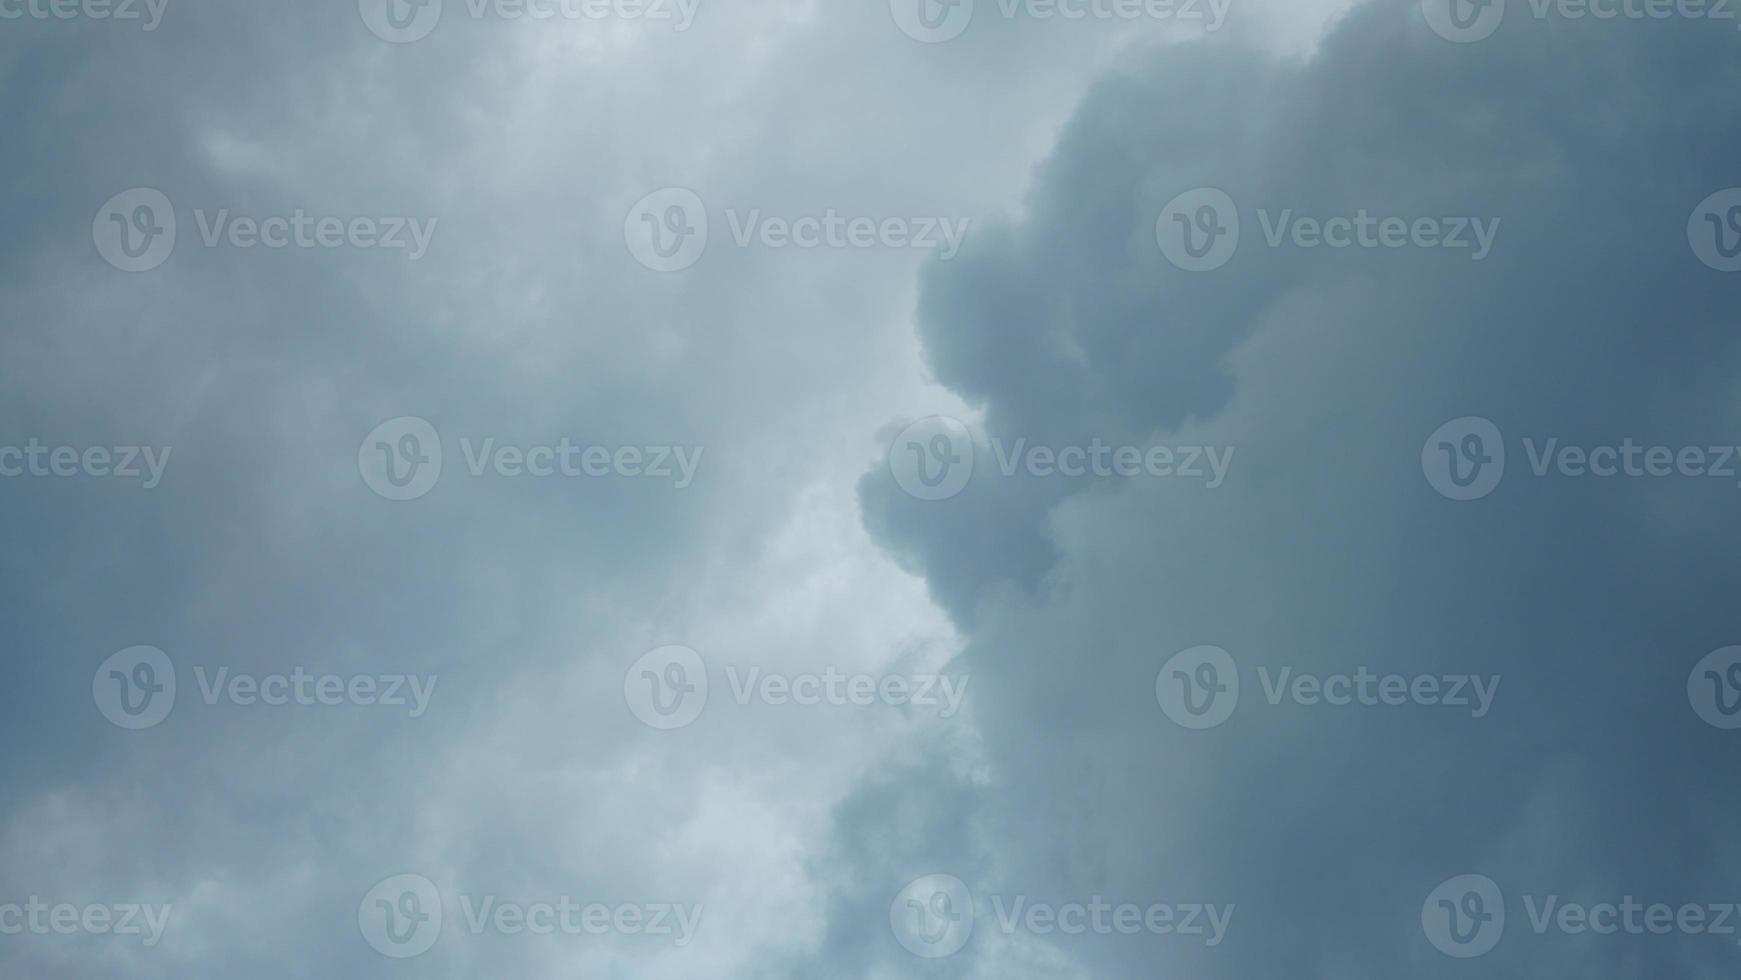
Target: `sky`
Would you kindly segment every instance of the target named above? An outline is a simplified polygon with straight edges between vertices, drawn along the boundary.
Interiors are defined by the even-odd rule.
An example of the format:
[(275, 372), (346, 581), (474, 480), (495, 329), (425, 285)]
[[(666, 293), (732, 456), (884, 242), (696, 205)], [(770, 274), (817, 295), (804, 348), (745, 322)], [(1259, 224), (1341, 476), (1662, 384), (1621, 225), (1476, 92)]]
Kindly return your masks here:
[(1740, 716), (1741, 474), (1741, 20), (1723, 0), (369, 0), (299, 7), (190, 0), (0, 0), (0, 664), (0, 975), (23, 980), (605, 978), (612, 980), (1131, 980), (1142, 977), (1732, 977), (1741, 958), (1741, 853), (1730, 840)]

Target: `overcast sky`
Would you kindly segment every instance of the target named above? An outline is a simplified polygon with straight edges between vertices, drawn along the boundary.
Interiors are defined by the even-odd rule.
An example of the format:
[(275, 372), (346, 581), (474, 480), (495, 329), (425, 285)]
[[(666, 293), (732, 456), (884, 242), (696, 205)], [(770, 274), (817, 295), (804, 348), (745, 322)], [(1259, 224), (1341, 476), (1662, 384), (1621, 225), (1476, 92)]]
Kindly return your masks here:
[(22, 980), (948, 978), (1732, 977), (1741, 959), (1741, 852), (1732, 841), (1741, 728), (1741, 304), (1741, 18), (1715, 0), (373, 0), (297, 5), (166, 0), (0, 0), (0, 663), (0, 974)]

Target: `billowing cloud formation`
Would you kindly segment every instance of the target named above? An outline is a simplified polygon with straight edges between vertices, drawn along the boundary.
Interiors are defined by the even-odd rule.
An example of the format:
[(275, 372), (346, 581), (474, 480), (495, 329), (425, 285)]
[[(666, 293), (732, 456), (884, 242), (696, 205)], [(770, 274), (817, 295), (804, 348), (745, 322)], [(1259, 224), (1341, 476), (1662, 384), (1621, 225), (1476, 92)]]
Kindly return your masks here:
[[(818, 874), (830, 808), (889, 759), (912, 759), (954, 731), (921, 706), (738, 704), (732, 668), (785, 678), (844, 671), (880, 678), (933, 671), (957, 649), (951, 623), (863, 532), (853, 491), (883, 419), (943, 394), (922, 378), (910, 322), (919, 250), (737, 247), (727, 214), (917, 216), (971, 223), (1008, 205), (1090, 81), (1137, 45), (1192, 36), (1174, 25), (985, 18), (945, 48), (904, 37), (885, 4), (703, 3), (686, 30), (645, 19), (510, 16), (524, 5), (447, 0), (428, 35), (395, 44), (376, 35), (387, 0), (304, 7), (170, 2), (155, 27), (93, 16), (100, 4), (0, 4), (0, 133), (0, 215), (0, 616), (9, 626), (0, 730), (18, 750), (0, 770), (0, 975), (44, 978), (375, 977), (394, 970), (431, 977), (744, 977), (827, 947), (838, 930), (820, 914), (838, 883)], [(484, 444), (533, 454), (563, 441), (612, 447), (673, 445), (704, 451), (692, 483), (605, 477), (510, 477), (470, 459)], [(662, 275), (636, 262), (624, 226), (635, 202), (668, 186), (690, 189), (713, 214), (714, 239), (693, 269)], [(473, 916), (562, 901), (703, 907), (685, 944), (627, 929), (537, 936)], [(695, 648), (714, 685), (705, 713), (677, 732), (642, 725), (625, 702), (637, 657), (670, 643)], [(383, 500), (358, 462), (385, 442), (406, 461), (429, 447), (364, 436), (402, 415), (424, 419), (445, 450), (441, 477), (415, 501)], [(145, 446), (168, 453), (160, 482), (17, 472), (5, 449)], [(358, 919), (409, 895), (446, 913), (441, 934), (414, 960), (385, 960)], [(151, 945), (98, 923), (10, 932), (34, 900), (51, 909), (170, 908)], [(164, 681), (138, 672), (141, 644), (161, 649), (178, 677), (173, 711), (135, 732), (99, 712)], [(1310, 43), (1289, 15), (1228, 23), (1226, 31), (1283, 50)], [(427, 236), (415, 252), (372, 247), (353, 223), (405, 220)], [(105, 236), (115, 226), (151, 242), (169, 212), (178, 226), (173, 251), (129, 257)], [(364, 705), (366, 686), (404, 676), (424, 684), (425, 704)], [(427, 878), (435, 896), (374, 891), (401, 873)], [(338, 247), (306, 243), (323, 217), (343, 220)], [(140, 187), (162, 194), (165, 211), (136, 222)], [(324, 676), (345, 680), (344, 704), (321, 703)]]
[[(1304, 62), (1213, 44), (1169, 50), (1096, 86), (1039, 172), (1022, 217), (925, 273), (920, 325), (932, 370), (982, 414), (973, 481), (946, 501), (914, 500), (882, 467), (861, 482), (867, 523), (971, 632), (956, 666), (975, 677), (975, 765), (933, 761), (877, 783), (839, 812), (835, 866), (861, 885), (834, 903), (836, 929), (863, 937), (846, 965), (818, 956), (835, 975), (1338, 976), (1729, 976), (1739, 954), (1732, 934), (1577, 931), (1560, 923), (1558, 906), (1734, 904), (1736, 859), (1724, 827), (1738, 794), (1724, 777), (1735, 741), (1689, 705), (1688, 676), (1704, 654), (1737, 641), (1733, 513), (1741, 477), (1686, 474), (1594, 477), (1571, 447), (1607, 468), (1633, 447), (1721, 447), (1739, 443), (1737, 282), (1689, 249), (1688, 218), (1709, 194), (1737, 185), (1736, 34), (1725, 21), (1570, 19), (1515, 3), (1491, 38), (1455, 44), (1435, 34), (1416, 3), (1386, 0), (1351, 11)], [(1003, 476), (992, 447), (1047, 445), (1217, 446), (1237, 451), (1223, 485), (1176, 477)], [(1234, 904), (1224, 942), (1153, 932), (1071, 935), (998, 925), (1016, 895), (1032, 903)], [(916, 875), (959, 876), (979, 910), (973, 937), (948, 959), (913, 958), (871, 913)], [(1506, 903), (1502, 939), (1476, 964), (1441, 955), (1421, 922), (1429, 892), (1463, 873), (1488, 876)], [(1239, 212), (1240, 244), (1219, 269), (1185, 272), (1162, 254), (1155, 226), (1175, 197), (1205, 186), (1223, 190)], [(1444, 422), (1485, 417), (1503, 436), (1504, 478), (1480, 500), (1452, 500), (1425, 477), (1422, 447)], [(1155, 687), (1226, 676), (1169, 658), (1202, 644), (1226, 650), (1241, 685), (1236, 709), (1219, 725), (1192, 731), (1163, 712)], [(1402, 704), (1330, 704), (1295, 678), (1436, 677)], [(1318, 247), (1297, 220), (1408, 219), (1401, 247)], [(1491, 234), (1490, 255), (1442, 243), (1456, 221)], [(1464, 888), (1452, 895), (1461, 914), (1497, 908)], [(1469, 706), (1437, 704), (1462, 675)], [(1439, 219), (1438, 233), (1416, 238), (1416, 219)]]

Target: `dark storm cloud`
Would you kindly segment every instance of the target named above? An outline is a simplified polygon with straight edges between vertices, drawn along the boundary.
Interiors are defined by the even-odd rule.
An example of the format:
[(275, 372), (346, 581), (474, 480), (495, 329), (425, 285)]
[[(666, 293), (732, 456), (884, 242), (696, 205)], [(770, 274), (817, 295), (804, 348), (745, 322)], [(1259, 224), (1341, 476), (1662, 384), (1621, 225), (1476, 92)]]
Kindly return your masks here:
[[(1103, 82), (1084, 104), (1032, 191), (1028, 217), (927, 272), (921, 325), (934, 371), (984, 413), (988, 435), (1048, 442), (1183, 440), (1238, 447), (1230, 478), (1218, 491), (1180, 480), (999, 477), (977, 456), (974, 482), (946, 502), (912, 500), (880, 468), (862, 481), (867, 523), (973, 631), (957, 667), (974, 673), (987, 784), (970, 798), (939, 792), (933, 821), (980, 824), (988, 838), (951, 873), (1032, 899), (1237, 902), (1229, 938), (1214, 950), (1173, 937), (1049, 937), (1088, 976), (1453, 976), (1466, 967), (1429, 946), (1418, 917), (1429, 890), (1457, 873), (1487, 873), (1504, 889), (1509, 919), (1501, 945), (1477, 965), (1489, 975), (1720, 976), (1733, 971), (1733, 937), (1534, 934), (1523, 900), (1733, 902), (1735, 858), (1718, 817), (1737, 802), (1724, 773), (1734, 743), (1688, 707), (1687, 674), (1703, 654), (1736, 640), (1735, 479), (1536, 477), (1524, 444), (1724, 446), (1738, 433), (1736, 284), (1688, 248), (1687, 217), (1707, 194), (1737, 184), (1736, 36), (1728, 23), (1539, 19), (1515, 2), (1501, 30), (1480, 44), (1452, 44), (1431, 33), (1416, 3), (1380, 2), (1348, 14), (1309, 63), (1289, 64), (1227, 48), (1159, 52), (1145, 71)], [(1269, 704), (1257, 668), (1303, 672), (1500, 675), (1492, 710)], [(1500, 219), (1490, 257), (1438, 248), (1270, 248), (1258, 210), (1319, 218), (1357, 214)], [(1195, 733), (1172, 724), (1156, 705), (1155, 676), (1171, 655), (1200, 643), (1225, 647), (1240, 665), (1240, 706), (1224, 726)], [(1203, 185), (1224, 189), (1240, 207), (1243, 239), (1225, 267), (1194, 274), (1173, 267), (1155, 246), (1154, 220), (1175, 195)], [(1422, 476), (1421, 446), (1440, 423), (1468, 414), (1491, 418), (1507, 440), (1507, 474), (1488, 498), (1455, 503)], [(925, 847), (920, 836), (868, 834), (847, 809), (840, 836), (891, 865)], [(947, 964), (971, 972), (1008, 951), (982, 896), (977, 936)], [(858, 969), (918, 964), (885, 935)], [(862, 883), (891, 898), (903, 880)]]

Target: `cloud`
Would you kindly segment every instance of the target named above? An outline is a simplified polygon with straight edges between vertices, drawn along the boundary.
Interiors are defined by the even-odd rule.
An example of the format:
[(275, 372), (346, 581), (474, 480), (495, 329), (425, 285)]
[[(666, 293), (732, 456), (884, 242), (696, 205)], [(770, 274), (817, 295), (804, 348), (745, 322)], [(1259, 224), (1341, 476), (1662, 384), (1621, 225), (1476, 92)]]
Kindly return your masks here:
[[(916, 569), (969, 635), (955, 667), (974, 675), (983, 782), (913, 783), (918, 817), (868, 841), (857, 815), (891, 792), (879, 784), (841, 809), (836, 870), (846, 879), (873, 855), (883, 869), (834, 902), (835, 929), (862, 939), (857, 975), (897, 969), (973, 973), (1002, 947), (999, 934), (936, 963), (910, 959), (869, 911), (907, 882), (895, 868), (923, 864), (977, 884), (983, 931), (988, 893), (1040, 901), (1225, 902), (1238, 906), (1226, 943), (1214, 949), (1178, 936), (1030, 936), (1089, 976), (1450, 975), (1458, 968), (1422, 935), (1421, 902), (1441, 880), (1476, 871), (1499, 882), (1510, 913), (1502, 942), (1479, 965), (1492, 975), (1720, 975), (1734, 952), (1721, 936), (1535, 934), (1524, 901), (1726, 903), (1733, 858), (1713, 817), (1735, 802), (1718, 779), (1727, 741), (1688, 708), (1687, 673), (1706, 652), (1733, 642), (1732, 479), (1535, 476), (1528, 454), (1546, 444), (1720, 446), (1737, 440), (1733, 285), (1688, 249), (1687, 217), (1705, 196), (1734, 182), (1733, 37), (1713, 23), (1538, 19), (1520, 7), (1488, 41), (1454, 45), (1431, 33), (1417, 3), (1376, 2), (1349, 13), (1306, 61), (1216, 43), (1159, 51), (1145, 66), (1099, 82), (1038, 172), (1022, 215), (926, 273), (919, 311), (929, 367), (971, 406), (982, 440), (1237, 447), (1228, 481), (1215, 491), (1187, 479), (1003, 477), (976, 454), (974, 481), (946, 502), (913, 500), (881, 466), (860, 481), (867, 527)], [(1366, 668), (1377, 674), (1502, 677), (1487, 717), (1444, 706), (1333, 706), (1265, 696), (1280, 669), (1322, 677)], [(1311, 248), (1266, 241), (1266, 221), (1358, 215), (1499, 220), (1489, 258), (1444, 247)], [(1203, 732), (1176, 726), (1157, 706), (1156, 676), (1171, 655), (1202, 643), (1225, 648), (1239, 664), (1240, 703), (1226, 724)], [(1480, 501), (1449, 501), (1423, 477), (1422, 444), (1441, 423), (1470, 414), (1492, 419), (1507, 443), (1504, 481)], [(1177, 269), (1157, 247), (1155, 222), (1174, 197), (1202, 185), (1223, 189), (1238, 205), (1242, 240), (1228, 264), (1207, 273)], [(931, 828), (959, 826), (982, 834), (939, 868)]]

